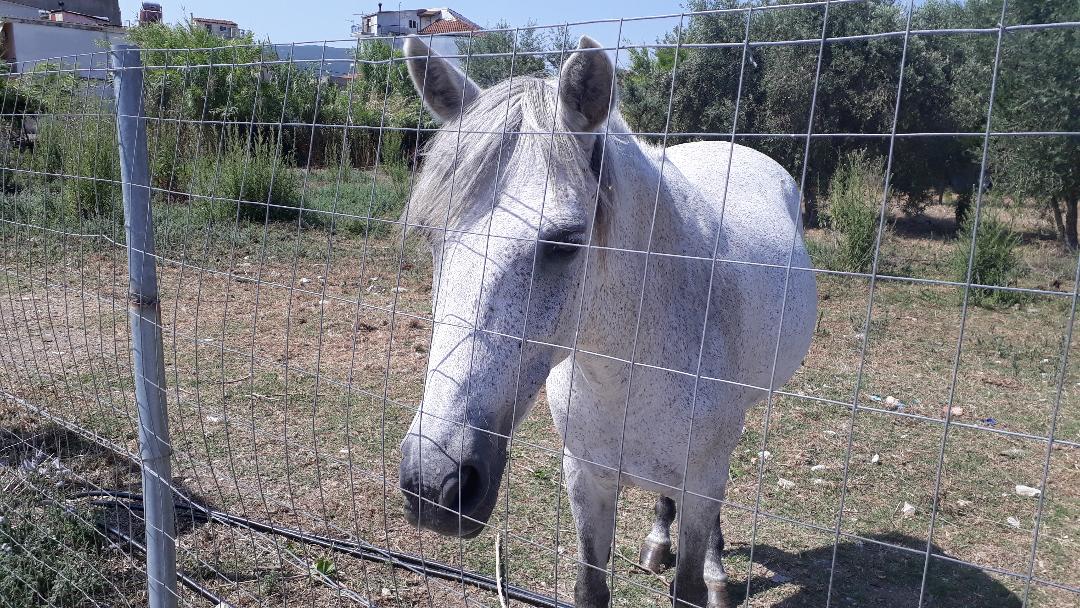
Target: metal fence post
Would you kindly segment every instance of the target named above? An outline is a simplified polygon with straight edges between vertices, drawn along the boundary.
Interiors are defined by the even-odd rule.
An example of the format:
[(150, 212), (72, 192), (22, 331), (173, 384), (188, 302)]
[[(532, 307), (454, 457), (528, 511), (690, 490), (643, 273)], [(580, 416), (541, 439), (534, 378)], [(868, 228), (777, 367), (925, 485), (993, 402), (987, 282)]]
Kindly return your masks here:
[(143, 75), (140, 51), (133, 45), (120, 44), (111, 46), (110, 60), (113, 73), (129, 274), (129, 318), (131, 327), (133, 368), (139, 416), (139, 432), (146, 543), (149, 604), (152, 608), (174, 608), (177, 604), (175, 530), (173, 494), (171, 488), (171, 444), (168, 423), (162, 338), (157, 282), (146, 131), (142, 100)]

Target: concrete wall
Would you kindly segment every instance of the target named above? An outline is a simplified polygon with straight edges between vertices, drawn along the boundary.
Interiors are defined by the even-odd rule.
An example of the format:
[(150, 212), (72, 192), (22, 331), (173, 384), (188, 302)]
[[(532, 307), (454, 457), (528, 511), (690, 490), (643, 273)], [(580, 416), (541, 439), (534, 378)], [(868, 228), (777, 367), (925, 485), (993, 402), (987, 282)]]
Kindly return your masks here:
[[(29, 72), (42, 62), (49, 61), (59, 63), (58, 57), (64, 57), (65, 67), (74, 67), (75, 59), (71, 56), (95, 53), (94, 57), (84, 56), (78, 57), (78, 67), (104, 67), (107, 63), (106, 51), (111, 44), (128, 41), (122, 30), (83, 27), (45, 22), (37, 23), (10, 20), (4, 26), (6, 41), (5, 58), (14, 62), (13, 72)], [(97, 70), (84, 72), (80, 70), (80, 75), (103, 78), (104, 72)]]
[[(377, 35), (381, 36), (386, 35), (416, 33), (419, 28), (419, 20), (415, 9), (399, 11), (393, 10), (380, 12), (370, 17), (371, 29), (365, 32), (369, 35)], [(410, 19), (417, 27), (409, 28)]]

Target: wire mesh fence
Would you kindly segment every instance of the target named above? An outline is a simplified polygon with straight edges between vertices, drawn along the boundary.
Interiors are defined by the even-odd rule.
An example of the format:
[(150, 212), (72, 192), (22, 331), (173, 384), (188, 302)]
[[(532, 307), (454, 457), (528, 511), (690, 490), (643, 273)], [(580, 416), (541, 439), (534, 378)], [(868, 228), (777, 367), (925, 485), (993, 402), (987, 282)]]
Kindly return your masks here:
[[(0, 247), (0, 596), (16, 605), (618, 605), (777, 605), (1071, 606), (1080, 599), (1080, 410), (1072, 332), (1077, 300), (1077, 13), (1029, 2), (907, 3), (837, 0), (783, 4), (708, 3), (684, 13), (439, 35), (278, 44), (242, 40), (209, 44), (193, 29), (155, 27), (132, 30), (142, 65), (110, 70), (108, 51), (12, 67), (1, 79)], [(165, 391), (168, 418), (174, 531), (150, 525), (176, 545), (176, 590), (146, 565), (148, 515), (145, 390)], [(160, 321), (132, 313), (128, 257), (155, 260)], [(149, 323), (162, 334), (163, 384), (134, 364), (148, 349), (132, 339)], [(139, 73), (141, 111), (121, 110), (113, 86), (127, 69)], [(154, 223), (140, 234), (130, 207), (140, 190)], [(146, 184), (128, 177), (133, 163), (146, 168)], [(814, 305), (796, 295), (817, 282)], [(139, 123), (135, 142), (117, 126)]]

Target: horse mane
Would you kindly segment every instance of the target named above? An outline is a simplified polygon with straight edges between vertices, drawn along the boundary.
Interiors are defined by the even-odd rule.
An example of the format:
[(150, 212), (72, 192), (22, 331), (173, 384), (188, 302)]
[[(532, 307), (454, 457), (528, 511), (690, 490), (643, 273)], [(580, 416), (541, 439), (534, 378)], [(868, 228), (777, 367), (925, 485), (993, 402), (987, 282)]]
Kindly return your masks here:
[[(513, 172), (522, 163), (548, 162), (559, 163), (569, 184), (563, 184), (579, 191), (596, 192), (598, 177), (601, 181), (597, 219), (598, 225), (612, 190), (614, 163), (606, 162), (601, 173), (598, 166), (605, 138), (601, 129), (591, 143), (584, 141), (582, 136), (565, 133), (566, 127), (556, 124), (557, 96), (556, 81), (533, 77), (515, 77), (484, 90), (460, 117), (446, 122), (423, 149), (423, 158), (410, 199), (402, 216), (408, 234), (416, 235), (429, 241), (445, 227), (453, 229), (466, 219), (490, 211), (493, 197), (491, 186)], [(620, 116), (613, 109), (607, 155), (615, 141), (615, 135), (629, 132)]]

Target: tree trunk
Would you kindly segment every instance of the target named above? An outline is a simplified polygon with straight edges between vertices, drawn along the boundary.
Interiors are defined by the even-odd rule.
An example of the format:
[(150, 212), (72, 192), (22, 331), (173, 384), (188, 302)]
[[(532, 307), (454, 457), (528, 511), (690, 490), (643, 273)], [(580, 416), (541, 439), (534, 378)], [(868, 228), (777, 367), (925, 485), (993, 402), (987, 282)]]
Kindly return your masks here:
[(1066, 234), (1065, 225), (1059, 199), (1052, 198), (1050, 202), (1057, 236), (1060, 241), (1065, 242)]
[(803, 224), (804, 228), (819, 228), (819, 213), (820, 213), (817, 189), (811, 184), (807, 183), (803, 193)]
[(1078, 212), (1077, 206), (1080, 198), (1073, 193), (1066, 199), (1065, 222), (1065, 230), (1066, 244), (1070, 250), (1076, 250), (1080, 244), (1078, 240), (1077, 228)]
[(816, 199), (808, 193), (807, 197), (804, 199), (803, 222), (805, 228), (819, 228), (819, 216), (818, 203)]
[(955, 230), (959, 233), (970, 209), (972, 198), (971, 192), (957, 192), (954, 211), (955, 225)]

